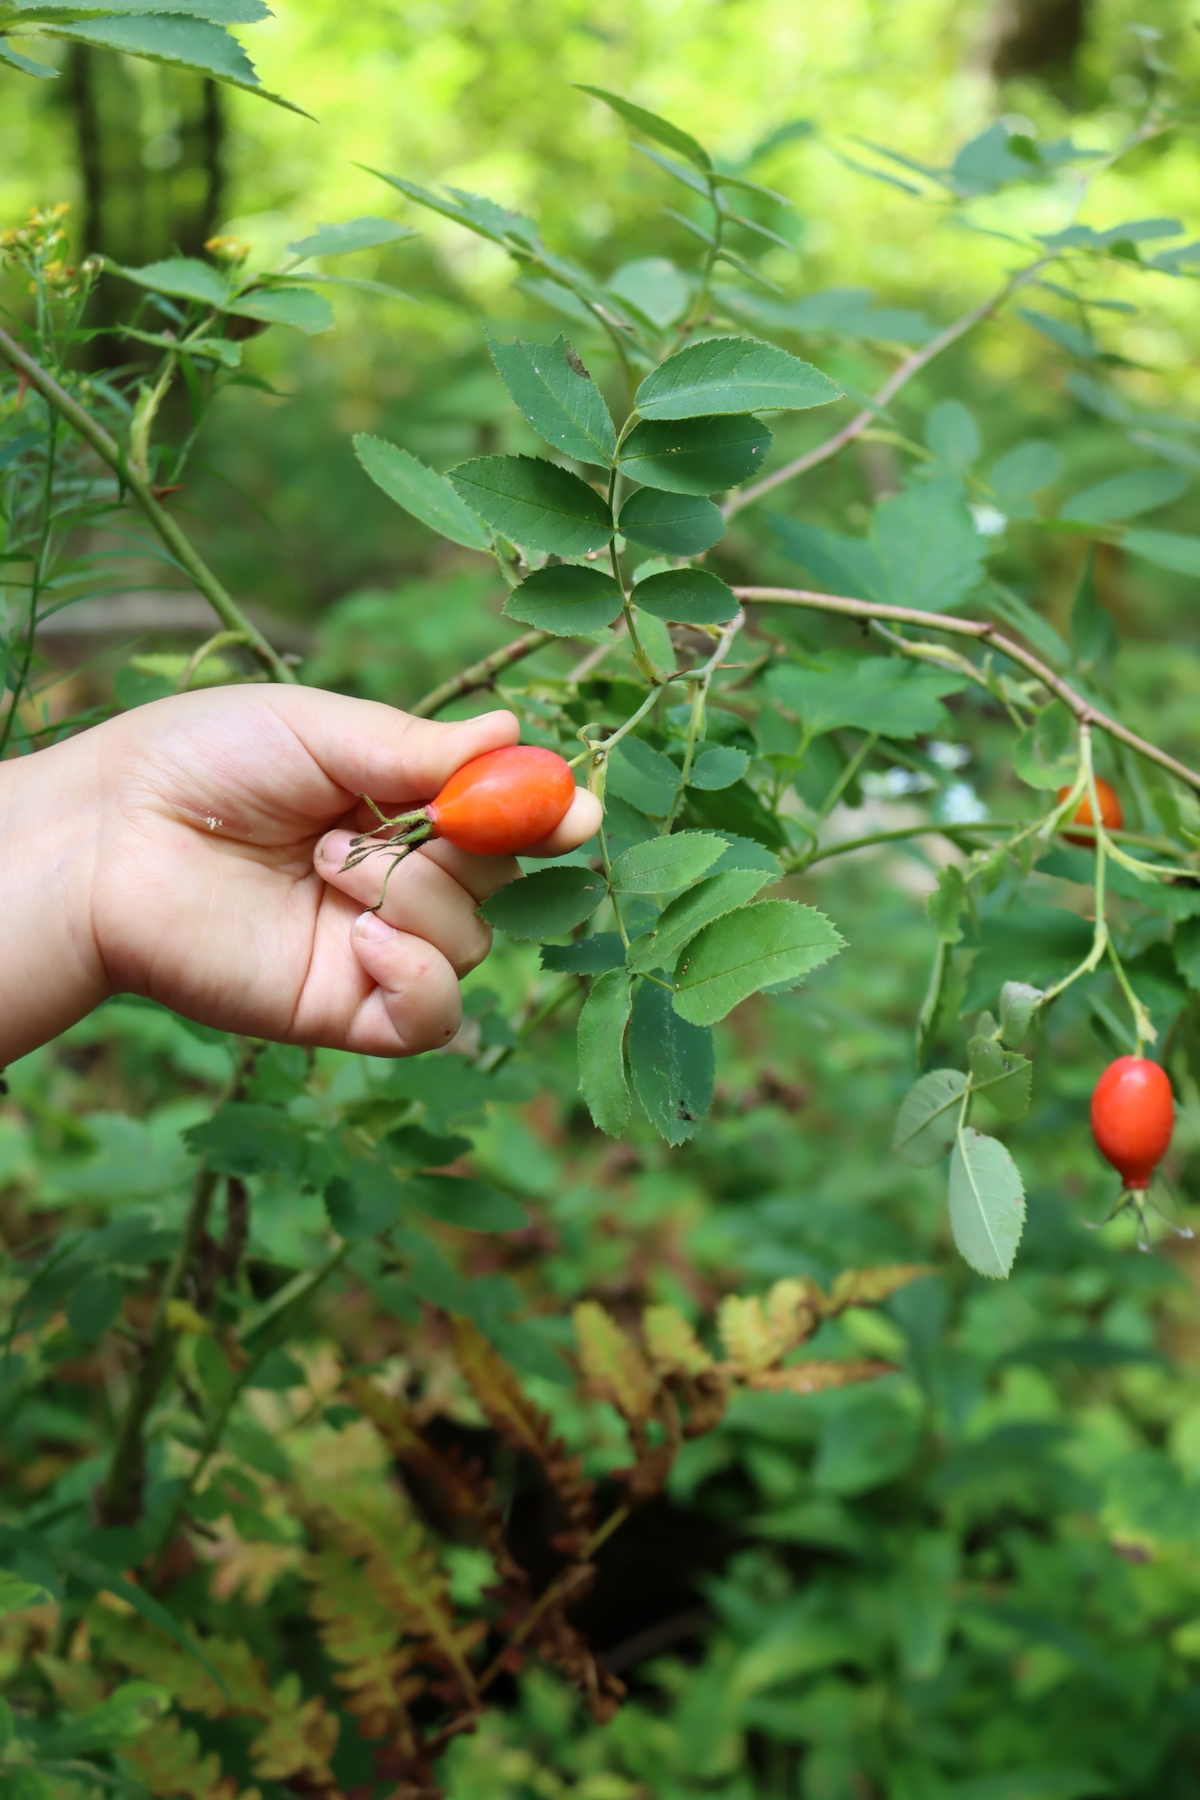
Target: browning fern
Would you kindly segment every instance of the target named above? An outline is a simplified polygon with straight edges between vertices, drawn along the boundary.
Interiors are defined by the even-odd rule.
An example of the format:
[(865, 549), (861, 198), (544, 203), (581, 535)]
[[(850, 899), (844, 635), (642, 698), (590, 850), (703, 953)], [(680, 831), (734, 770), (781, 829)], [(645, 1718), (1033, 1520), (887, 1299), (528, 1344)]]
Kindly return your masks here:
[(184, 1729), (176, 1716), (168, 1715), (155, 1723), (138, 1741), (123, 1750), (123, 1759), (150, 1793), (163, 1800), (260, 1800), (258, 1788), (247, 1789), (239, 1797), (236, 1779), (225, 1773), (216, 1752), (203, 1753), (196, 1733)]

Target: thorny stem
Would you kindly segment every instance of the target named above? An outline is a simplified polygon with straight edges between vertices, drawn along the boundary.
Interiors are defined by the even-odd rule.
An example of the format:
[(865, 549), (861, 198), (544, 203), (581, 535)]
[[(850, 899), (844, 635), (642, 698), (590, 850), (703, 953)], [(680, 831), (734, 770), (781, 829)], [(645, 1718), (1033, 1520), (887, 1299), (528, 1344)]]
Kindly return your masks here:
[(128, 488), (175, 561), (190, 576), (227, 629), (245, 634), (247, 643), (275, 681), (290, 683), (297, 681), (293, 670), (248, 618), (200, 556), (185, 533), (155, 497), (149, 480), (131, 464), (123, 448), (53, 377), (6, 332), (0, 329), (0, 355), (30, 383), (59, 415), (85, 440)]
[(786, 605), (868, 620), (887, 619), (931, 630), (970, 638), (988, 645), (1029, 672), (1067, 706), (1081, 724), (1096, 727), (1158, 765), (1199, 793), (1200, 774), (1160, 749), (1096, 707), (1040, 659), (1001, 632), (989, 621), (971, 620), (899, 606), (807, 590), (767, 587), (736, 587), (733, 592), (743, 602)]
[(1040, 273), (1054, 258), (1045, 255), (1011, 276), (999, 290), (964, 314), (926, 344), (905, 357), (877, 391), (872, 402), (827, 440), (780, 468), (728, 496), (722, 509), (727, 519), (783, 483), (823, 463), (864, 433), (901, 389), (961, 336), (999, 309), (1008, 298)]
[(28, 624), (21, 662), (11, 700), (0, 728), (0, 759), (6, 751), (17, 716), (22, 694), (27, 685), (34, 652), (40, 600), (45, 581), (53, 518), (53, 492), (56, 467), (58, 422), (57, 416), (51, 409), (46, 450), (46, 467), (43, 486), (42, 513), (38, 543), (30, 584)]
[[(972, 849), (976, 847), (968, 841), (971, 834), (1021, 832), (1024, 837), (1043, 826), (1044, 818), (1032, 822), (1015, 820), (984, 820), (958, 824), (930, 820), (918, 824), (882, 830), (851, 839), (842, 840), (782, 860), (788, 873), (802, 873), (814, 864), (851, 852), (881, 845), (933, 835), (940, 836), (963, 848)], [(1163, 849), (1170, 848), (1164, 843), (1122, 831), (1121, 839)], [(1072, 828), (1082, 833), (1087, 827)]]
[(432, 718), (453, 700), (491, 686), (496, 675), (554, 640), (556, 634), (540, 629), (530, 631), (478, 661), (430, 691), (408, 709), (413, 717)]

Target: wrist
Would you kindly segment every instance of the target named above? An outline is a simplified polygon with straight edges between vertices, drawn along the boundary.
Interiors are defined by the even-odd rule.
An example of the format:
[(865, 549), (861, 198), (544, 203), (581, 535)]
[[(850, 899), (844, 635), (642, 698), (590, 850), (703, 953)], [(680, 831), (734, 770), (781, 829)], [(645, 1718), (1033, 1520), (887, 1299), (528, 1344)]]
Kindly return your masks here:
[(93, 734), (0, 764), (0, 1067), (63, 1032), (107, 996), (109, 987), (91, 923), (91, 899), (100, 807), (94, 755), (83, 750)]

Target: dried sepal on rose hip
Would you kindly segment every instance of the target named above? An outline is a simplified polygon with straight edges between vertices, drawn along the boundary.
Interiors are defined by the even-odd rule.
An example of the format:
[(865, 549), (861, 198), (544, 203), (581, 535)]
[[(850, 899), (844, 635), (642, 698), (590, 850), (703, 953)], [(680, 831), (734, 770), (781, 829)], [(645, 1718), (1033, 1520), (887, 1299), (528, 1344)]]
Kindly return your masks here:
[(1170, 1146), (1174, 1125), (1174, 1101), (1170, 1081), (1163, 1067), (1147, 1058), (1125, 1055), (1110, 1064), (1098, 1080), (1091, 1101), (1091, 1127), (1098, 1149), (1122, 1178), (1122, 1192), (1110, 1220), (1130, 1205), (1138, 1217), (1138, 1247), (1149, 1249), (1149, 1234), (1146, 1219), (1147, 1192), (1157, 1167)]
[(366, 797), (380, 824), (353, 838), (344, 868), (353, 868), (373, 854), (390, 853), (392, 858), (375, 911), (382, 905), (389, 878), (399, 862), (425, 841), (438, 837), (477, 855), (515, 855), (533, 848), (559, 825), (569, 809), (576, 790), (571, 768), (558, 753), (535, 746), (514, 745), (488, 752), (459, 767), (433, 799), (421, 807), (388, 817)]

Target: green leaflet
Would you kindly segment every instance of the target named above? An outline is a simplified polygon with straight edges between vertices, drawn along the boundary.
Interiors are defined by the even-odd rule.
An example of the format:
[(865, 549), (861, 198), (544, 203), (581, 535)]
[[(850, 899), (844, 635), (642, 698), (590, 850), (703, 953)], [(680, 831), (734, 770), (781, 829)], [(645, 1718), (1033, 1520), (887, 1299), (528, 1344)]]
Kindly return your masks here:
[(931, 1166), (945, 1156), (955, 1138), (967, 1077), (961, 1070), (939, 1069), (924, 1074), (909, 1091), (900, 1108), (893, 1140), (893, 1150), (902, 1160), (918, 1167)]
[(900, 494), (879, 502), (873, 511), (870, 534), (866, 539), (852, 538), (772, 514), (772, 522), (787, 554), (805, 567), (830, 591), (933, 611), (947, 611), (964, 601), (982, 578), (986, 548), (965, 505), (959, 481), (950, 476), (914, 484)]
[(665, 570), (649, 576), (635, 585), (631, 597), (638, 607), (660, 619), (693, 624), (727, 623), (738, 611), (738, 602), (731, 588), (717, 576), (704, 569), (690, 567)]
[(634, 405), (644, 419), (686, 419), (718, 414), (742, 414), (756, 411), (804, 409), (840, 398), (842, 390), (813, 366), (770, 344), (729, 336), (693, 341), (647, 375), (638, 389)]
[(619, 892), (647, 894), (668, 893), (687, 886), (698, 880), (727, 847), (724, 839), (709, 833), (684, 832), (669, 836), (659, 836), (631, 847), (615, 859), (612, 871), (613, 888)]
[(649, 137), (684, 156), (698, 168), (706, 172), (711, 170), (711, 158), (700, 143), (689, 134), (656, 114), (602, 88), (578, 83), (574, 85), (581, 91), (599, 99)]
[(628, 966), (633, 973), (672, 967), (681, 949), (705, 926), (748, 903), (773, 877), (767, 870), (731, 870), (707, 877), (669, 903), (663, 910), (651, 931), (632, 941), (627, 958)]
[(751, 760), (747, 751), (731, 746), (715, 745), (702, 750), (693, 763), (688, 779), (688, 786), (708, 791), (718, 791), (733, 785), (745, 775)]
[(406, 1201), (432, 1217), (460, 1228), (481, 1231), (507, 1231), (524, 1229), (530, 1222), (528, 1212), (508, 1195), (493, 1185), (476, 1179), (437, 1174), (421, 1174), (411, 1178), (402, 1186)]
[(594, 979), (580, 1016), (578, 1028), (578, 1059), (581, 1090), (595, 1125), (610, 1136), (621, 1136), (629, 1122), (630, 1100), (625, 1071), (624, 1036), (631, 1006), (631, 979), (625, 970), (613, 970)]
[(223, 311), (228, 308), (233, 294), (230, 284), (220, 270), (211, 264), (195, 258), (178, 257), (163, 260), (139, 267), (128, 267), (114, 264), (110, 265), (114, 272), (145, 288), (177, 298), (196, 302)]
[(674, 975), (676, 1012), (693, 1024), (715, 1024), (744, 999), (763, 988), (794, 984), (801, 976), (827, 960), (841, 948), (844, 942), (826, 917), (812, 908), (782, 899), (756, 902), (705, 927), (681, 954)]
[(669, 1144), (679, 1144), (693, 1136), (710, 1109), (715, 1079), (715, 1055), (711, 1030), (689, 1024), (675, 1012), (668, 989), (644, 979), (636, 984), (628, 1034), (630, 1074), (635, 1092), (650, 1121)]
[(1000, 1118), (1012, 1122), (1022, 1117), (1028, 1109), (1031, 1095), (1032, 1065), (1029, 1060), (984, 1035), (971, 1037), (968, 1046), (968, 1057), (973, 1089), (993, 1107)]
[(967, 1127), (956, 1140), (950, 1168), (949, 1191), (950, 1222), (956, 1245), (967, 1263), (980, 1274), (999, 1280), (1009, 1275), (1023, 1228), (1025, 1212), (1023, 1183), (1008, 1150), (997, 1140)]
[(394, 221), (374, 216), (362, 216), (346, 222), (319, 225), (313, 233), (287, 245), (293, 255), (304, 258), (346, 254), (415, 236), (410, 229)]
[(266, 287), (241, 294), (227, 304), (230, 312), (271, 324), (286, 324), (311, 335), (333, 328), (335, 320), (332, 308), (325, 297), (303, 287), (289, 285), (285, 287)]
[(691, 419), (642, 418), (622, 443), (618, 461), (623, 473), (643, 485), (686, 494), (708, 495), (742, 484), (762, 468), (773, 440), (770, 430), (751, 413)]
[(532, 426), (549, 443), (565, 455), (590, 464), (610, 465), (616, 449), (616, 432), (600, 389), (563, 335), (549, 345), (519, 341), (506, 345), (485, 332), (492, 359), (511, 397)]
[(720, 509), (709, 499), (697, 496), (672, 493), (645, 487), (632, 493), (622, 506), (618, 528), (628, 540), (667, 556), (692, 556), (704, 553), (724, 535), (726, 524)]
[(834, 653), (806, 667), (790, 661), (770, 671), (765, 684), (773, 696), (797, 716), (811, 737), (839, 728), (850, 727), (901, 739), (937, 732), (949, 719), (940, 697), (965, 687), (965, 679), (957, 674), (930, 669), (896, 657), (860, 657), (851, 661)]
[(604, 876), (572, 865), (538, 871), (503, 887), (489, 897), (479, 909), (484, 919), (514, 938), (536, 941), (564, 935), (594, 913), (607, 891)]
[(579, 477), (546, 460), (522, 455), (478, 457), (450, 471), (450, 480), (462, 499), (500, 532), (516, 543), (563, 556), (575, 556), (606, 547), (612, 535), (612, 523), (606, 502)]
[(1190, 484), (1190, 477), (1183, 469), (1150, 467), (1128, 471), (1087, 488), (1064, 503), (1059, 514), (1060, 519), (1076, 523), (1098, 525), (1135, 516), (1162, 506), (1180, 497)]
[(428, 467), (408, 452), (380, 438), (358, 433), (353, 440), (355, 452), (366, 473), (397, 504), (444, 537), (467, 548), (485, 551), (490, 548), (491, 535), (477, 515), (465, 504), (447, 478)]
[(1130, 553), (1163, 568), (1194, 576), (1200, 576), (1200, 537), (1160, 530), (1136, 529), (1127, 532), (1122, 540), (1123, 548)]
[(508, 595), (503, 610), (505, 616), (564, 637), (587, 634), (611, 623), (623, 609), (621, 591), (613, 577), (598, 569), (568, 564), (560, 564), (534, 571)]

